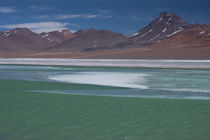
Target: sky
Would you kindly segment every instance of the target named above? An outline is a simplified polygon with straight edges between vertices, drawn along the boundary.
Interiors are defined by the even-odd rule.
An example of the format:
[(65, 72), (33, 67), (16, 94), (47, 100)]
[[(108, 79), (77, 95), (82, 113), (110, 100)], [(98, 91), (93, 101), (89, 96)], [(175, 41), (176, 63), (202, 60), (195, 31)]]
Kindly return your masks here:
[(148, 24), (157, 17), (163, 12), (176, 13), (188, 23), (195, 23), (210, 24), (210, 0), (142, 0), (0, 0), (0, 30), (7, 30), (18, 27), (23, 27), (28, 28), (37, 33), (43, 32), (47, 32), (55, 30), (69, 29), (70, 31), (74, 32), (80, 29), (85, 30), (91, 28), (95, 28), (99, 30), (106, 29), (127, 35), (131, 34), (137, 31)]

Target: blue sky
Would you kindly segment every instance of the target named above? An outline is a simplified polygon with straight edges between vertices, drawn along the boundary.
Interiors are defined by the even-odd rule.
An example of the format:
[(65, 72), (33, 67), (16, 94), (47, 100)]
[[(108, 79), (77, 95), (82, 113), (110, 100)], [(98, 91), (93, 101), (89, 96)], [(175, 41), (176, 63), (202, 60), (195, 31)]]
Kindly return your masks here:
[(146, 25), (159, 15), (160, 13), (164, 11), (172, 13), (176, 13), (183, 18), (186, 22), (191, 23), (199, 23), (210, 24), (210, 1), (208, 0), (140, 0), (1, 0), (0, 5), (0, 30), (6, 30), (17, 27), (26, 27), (36, 32), (50, 31), (55, 30), (59, 30), (67, 28), (72, 31), (75, 31), (81, 29), (95, 28), (98, 29), (106, 29), (125, 34), (130, 34), (137, 31), (141, 28)]

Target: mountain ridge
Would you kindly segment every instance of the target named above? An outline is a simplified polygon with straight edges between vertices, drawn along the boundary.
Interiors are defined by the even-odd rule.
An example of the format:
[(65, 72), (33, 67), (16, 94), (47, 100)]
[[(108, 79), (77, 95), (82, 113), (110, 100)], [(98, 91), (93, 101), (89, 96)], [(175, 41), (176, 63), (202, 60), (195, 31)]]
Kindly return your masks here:
[(49, 50), (51, 51), (55, 50), (56, 51), (91, 51), (101, 49), (111, 49), (121, 47), (129, 47), (134, 45), (132, 40), (121, 34), (113, 32), (108, 30), (103, 30), (89, 29), (87, 30), (82, 30), (76, 33), (75, 32), (75, 37), (68, 40), (56, 46), (51, 47)]
[(204, 24), (189, 24), (186, 22), (180, 17), (177, 14), (173, 13), (162, 12), (158, 17), (146, 26), (141, 29), (138, 31), (128, 36), (131, 39), (141, 44), (151, 44), (161, 42), (168, 39), (179, 32), (183, 30), (185, 30), (193, 28), (208, 27), (208, 25)]
[[(209, 37), (210, 39), (209, 25), (205, 24), (188, 24), (177, 15), (164, 12), (159, 15), (159, 16), (146, 26), (140, 29), (140, 30), (129, 36), (126, 36), (122, 34), (113, 32), (109, 30), (95, 30), (97, 29), (79, 30), (73, 34), (69, 30), (55, 31), (44, 33), (36, 33), (26, 28), (16, 28), (11, 30), (5, 31), (0, 31), (0, 56), (5, 56), (10, 53), (18, 54), (22, 55), (22, 53), (26, 54), (30, 54), (43, 52), (47, 53), (74, 52), (91, 52), (96, 53), (101, 50), (106, 50), (140, 48), (138, 49), (153, 48), (162, 45), (161, 49), (171, 47), (176, 48), (172, 43), (179, 45), (189, 48), (191, 48), (187, 46), (193, 45), (192, 42), (195, 42), (195, 47), (210, 46)], [(191, 41), (190, 38), (194, 38)]]

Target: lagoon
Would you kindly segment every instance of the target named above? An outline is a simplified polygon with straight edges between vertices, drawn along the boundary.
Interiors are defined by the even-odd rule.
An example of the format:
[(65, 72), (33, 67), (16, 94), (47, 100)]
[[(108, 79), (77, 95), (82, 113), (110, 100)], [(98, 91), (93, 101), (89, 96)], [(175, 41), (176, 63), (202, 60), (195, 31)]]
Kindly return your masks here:
[(57, 139), (62, 140), (69, 139), (82, 140), (80, 139), (95, 140), (108, 139), (113, 140), (128, 139), (132, 140), (147, 139), (153, 140), (172, 139), (184, 139), (182, 140), (196, 139), (207, 140), (209, 137), (210, 123), (209, 119), (210, 113), (210, 88), (209, 84), (210, 70), (174, 69), (127, 68), (99, 67), (75, 67), (53, 66), (11, 65), (0, 65), (0, 113), (0, 138), (6, 140), (17, 140), (22, 139), (33, 140), (37, 139), (50, 140)]

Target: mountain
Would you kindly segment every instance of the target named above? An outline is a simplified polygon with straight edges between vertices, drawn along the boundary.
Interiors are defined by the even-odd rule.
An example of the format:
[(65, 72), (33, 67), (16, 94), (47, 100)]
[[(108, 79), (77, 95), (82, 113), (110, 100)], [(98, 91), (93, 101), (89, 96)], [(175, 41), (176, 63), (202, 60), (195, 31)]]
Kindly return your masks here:
[(52, 45), (56, 45), (65, 41), (69, 39), (74, 37), (74, 35), (68, 30), (62, 30), (61, 32), (57, 31), (55, 31), (47, 33), (44, 32), (39, 35), (46, 40), (47, 40), (48, 43)]
[(205, 24), (188, 24), (187, 28), (186, 29), (198, 28), (202, 28), (209, 27), (209, 25)]
[(0, 31), (0, 56), (6, 57), (12, 55), (20, 57), (57, 57), (80, 58), (127, 58), (162, 59), (210, 59), (209, 50), (210, 52), (210, 26), (205, 24), (188, 24), (178, 16), (175, 14), (171, 14), (164, 12), (160, 16), (143, 28), (128, 37), (108, 30), (98, 30), (94, 29), (84, 30), (80, 30), (73, 34), (67, 30), (44, 33), (37, 34), (26, 28), (18, 28), (7, 31)]
[(73, 52), (75, 53), (69, 52), (62, 52), (52, 53), (48, 51), (43, 53), (35, 54), (32, 57), (63, 58), (70, 58), (99, 59), (103, 58), (108, 59), (106, 58), (113, 59), (206, 59), (210, 60), (210, 27), (201, 26), (196, 25), (196, 27), (189, 29), (183, 30), (171, 37), (167, 40), (144, 47), (126, 48), (107, 49), (95, 51), (91, 51)]
[(42, 49), (48, 45), (47, 41), (40, 36), (40, 35), (33, 32), (26, 28), (17, 28), (8, 31), (4, 31), (0, 32), (0, 44), (1, 52), (15, 52), (30, 51), (34, 51)]
[(190, 48), (188, 49), (197, 48), (210, 48), (210, 26), (208, 27), (201, 27), (193, 28), (185, 30), (182, 31), (178, 33), (172, 37), (168, 40), (164, 41), (163, 42), (151, 45), (154, 48)]
[(209, 25), (205, 24), (189, 24), (187, 23), (177, 15), (176, 14), (163, 12), (163, 13), (159, 14), (161, 15), (149, 24), (133, 34), (127, 37), (135, 41), (140, 44), (151, 44), (161, 42), (169, 39), (176, 34), (183, 30), (186, 30), (194, 28), (200, 28), (209, 27)]
[(16, 28), (11, 30), (5, 31), (1, 31), (0, 34), (0, 47), (1, 53), (16, 53), (21, 52), (19, 53), (26, 52), (32, 52), (41, 51), (51, 46), (61, 43), (66, 40), (70, 39), (71, 38), (75, 36), (68, 31), (69, 30), (64, 30), (60, 32), (58, 31), (57, 31), (46, 33), (37, 34), (26, 28)]
[(160, 14), (161, 15), (145, 27), (141, 29), (137, 32), (129, 36), (129, 38), (140, 43), (144, 44), (148, 44), (158, 42), (160, 42), (169, 38), (179, 32), (188, 27), (188, 24), (177, 15), (175, 14), (171, 14), (164, 12)]
[(105, 49), (111, 49), (116, 48), (133, 47), (134, 43), (132, 40), (121, 34), (112, 32), (107, 30), (102, 30), (90, 29), (85, 31), (81, 30), (75, 33), (75, 37), (68, 40), (56, 46), (50, 47), (49, 51), (58, 51), (63, 52), (68, 51), (66, 52), (73, 51), (87, 51)]
[(0, 34), (0, 48), (1, 52), (0, 53), (20, 53), (49, 51), (86, 51), (102, 49), (107, 49), (129, 47), (133, 45), (134, 43), (132, 40), (121, 34), (116, 33), (106, 30), (98, 30), (94, 29), (84, 30), (80, 30), (73, 34), (70, 31), (66, 30), (62, 30), (61, 32), (57, 31), (50, 32), (37, 34), (26, 28), (17, 28), (7, 31), (1, 31)]
[(73, 35), (77, 36), (82, 34), (86, 31), (81, 29), (79, 30), (73, 34)]

